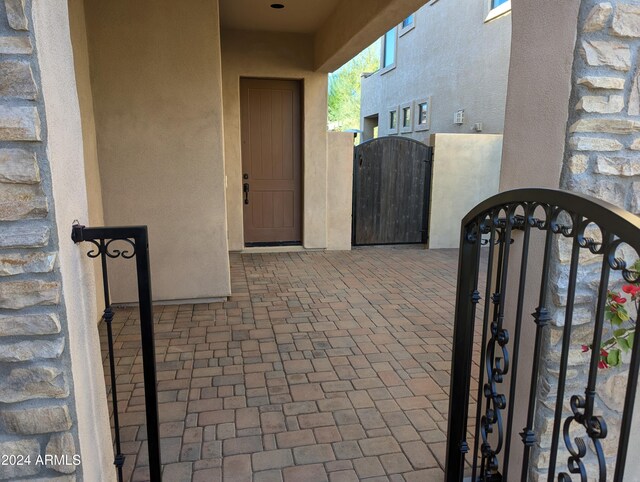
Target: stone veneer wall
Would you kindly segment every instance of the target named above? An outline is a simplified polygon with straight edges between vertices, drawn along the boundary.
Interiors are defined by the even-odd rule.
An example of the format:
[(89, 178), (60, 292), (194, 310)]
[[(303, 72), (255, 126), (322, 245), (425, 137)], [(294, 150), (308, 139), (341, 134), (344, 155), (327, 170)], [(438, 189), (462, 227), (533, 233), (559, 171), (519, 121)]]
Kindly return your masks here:
[[(629, 1), (597, 2), (593, 0), (582, 0), (572, 80), (573, 88), (570, 106), (566, 148), (560, 188), (591, 195), (640, 215), (640, 4)], [(540, 388), (541, 397), (536, 422), (537, 431), (543, 435), (533, 454), (532, 480), (545, 480), (550, 446), (557, 381), (557, 369), (561, 352), (562, 334), (571, 246), (570, 242), (559, 242), (556, 255), (559, 262), (554, 278), (558, 280), (553, 290), (554, 312), (542, 358), (546, 361)], [(582, 354), (579, 345), (591, 342), (595, 306), (594, 286), (598, 284), (601, 260), (597, 257), (582, 252), (572, 334), (572, 349), (565, 396), (566, 401), (573, 394), (584, 395), (590, 353)], [(599, 371), (597, 411), (605, 417), (610, 433), (602, 444), (609, 461), (608, 477), (612, 476), (626, 383), (625, 367)], [(567, 454), (561, 434), (557, 471), (567, 471)], [(595, 477), (597, 462), (591, 454), (587, 458), (588, 474)], [(634, 261), (638, 254), (625, 252), (626, 261)], [(619, 275), (612, 274), (612, 282), (621, 281)], [(585, 435), (583, 429), (574, 436)], [(565, 417), (570, 413), (565, 405)]]
[[(66, 327), (64, 302), (61, 298), (61, 280), (57, 258), (57, 244), (50, 173), (46, 149), (46, 124), (39, 78), (38, 60), (30, 16), (31, 0), (3, 0), (0, 4), (0, 455), (30, 456), (30, 465), (0, 465), (0, 479), (38, 475), (38, 480), (66, 481), (79, 479), (81, 470), (72, 464), (72, 458), (77, 452), (77, 429)], [(48, 455), (68, 455), (69, 465), (38, 464), (38, 457)]]

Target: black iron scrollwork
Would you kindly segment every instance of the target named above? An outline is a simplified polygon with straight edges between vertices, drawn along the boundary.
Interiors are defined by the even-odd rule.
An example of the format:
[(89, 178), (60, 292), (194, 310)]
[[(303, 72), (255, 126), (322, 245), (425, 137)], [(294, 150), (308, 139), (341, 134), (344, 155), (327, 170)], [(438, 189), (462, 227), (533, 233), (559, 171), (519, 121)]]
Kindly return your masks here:
[[(579, 437), (574, 437), (575, 447), (571, 439), (570, 430), (571, 426), (574, 421), (580, 425), (584, 426), (590, 439), (592, 440), (599, 467), (599, 475), (598, 480), (602, 481), (606, 480), (606, 463), (604, 454), (600, 440), (607, 436), (607, 424), (601, 416), (595, 416), (588, 413), (590, 410), (584, 398), (575, 394), (571, 399), (570, 403), (573, 415), (567, 418), (563, 426), (563, 436), (565, 445), (570, 453), (568, 460), (568, 469), (570, 474), (580, 474), (580, 482), (587, 482), (587, 476), (586, 468), (582, 460), (586, 456), (587, 450), (587, 446), (583, 438)], [(568, 482), (572, 480), (569, 474), (561, 472), (558, 479), (561, 482)]]
[[(487, 380), (483, 387), (483, 394), (486, 401), (486, 407), (480, 421), (480, 433), (482, 440), (481, 449), (481, 472), (484, 480), (500, 479), (498, 456), (502, 450), (504, 443), (503, 411), (507, 408), (507, 396), (498, 389), (509, 371), (509, 351), (507, 346), (510, 338), (508, 330), (503, 327), (503, 310), (501, 306), (503, 299), (499, 291), (502, 289), (499, 282), (491, 298), (494, 305), (494, 319), (490, 325), (490, 337), (487, 344), (485, 354), (485, 364)], [(510, 227), (525, 225), (523, 218), (514, 216), (515, 206), (505, 206), (504, 209), (494, 210), (485, 217), (485, 222), (481, 224), (481, 231), (491, 232), (491, 223), (496, 231), (496, 244), (500, 246), (499, 265), (504, 261), (504, 246), (513, 242), (506, 228), (508, 223)], [(497, 443), (493, 446), (489, 438), (495, 431), (497, 438)]]
[[(479, 295), (478, 285), (481, 245), (488, 248), (479, 376), (471, 480), (486, 482), (499, 482), (516, 477), (509, 461), (513, 422), (511, 417), (516, 396), (502, 384), (508, 379), (513, 383), (518, 375), (518, 353), (524, 294), (530, 283), (526, 274), (529, 252), (529, 237), (533, 231), (543, 231), (545, 239), (537, 307), (532, 315), (536, 331), (532, 362), (526, 424), (521, 433), (524, 448), (519, 480), (528, 480), (534, 469), (529, 463), (531, 452), (538, 442), (534, 423), (540, 398), (539, 389), (544, 360), (542, 348), (546, 342), (545, 330), (554, 315), (549, 309), (550, 289), (557, 278), (558, 240), (569, 250), (566, 297), (563, 302), (564, 318), (551, 442), (545, 480), (562, 482), (596, 480), (624, 481), (637, 386), (640, 382), (640, 346), (636, 343), (632, 345), (624, 404), (613, 474), (609, 474), (603, 447), (608, 431), (606, 422), (596, 403), (598, 374), (604, 354), (598, 349), (602, 346), (609, 298), (609, 276), (615, 270), (629, 284), (640, 284), (640, 269), (637, 264), (629, 267), (621, 253), (629, 249), (640, 255), (640, 218), (607, 203), (566, 191), (539, 189), (522, 189), (502, 193), (480, 203), (466, 215), (463, 221), (464, 235), (460, 257), (454, 333), (454, 360), (451, 381), (451, 399), (447, 451), (446, 480), (462, 481), (468, 474), (461, 442), (467, 439), (468, 429), (465, 419), (458, 420), (454, 415), (468, 409), (472, 371), (471, 356), (477, 349), (473, 332)], [(583, 303), (577, 296), (578, 288), (585, 283), (598, 288), (588, 378), (583, 394), (566, 393), (567, 375), (570, 355), (576, 303)], [(520, 257), (519, 283), (512, 333), (502, 325), (505, 318), (505, 299), (513, 284), (507, 282), (511, 236), (521, 230), (515, 257)], [(596, 285), (579, 270), (587, 253), (598, 256), (601, 262), (600, 282)], [(563, 442), (569, 455), (562, 464), (558, 463), (559, 447)], [(565, 393), (570, 396), (571, 414), (564, 416)], [(636, 325), (630, 332), (640, 339), (640, 327)], [(507, 299), (516, 299), (511, 293)]]
[[(115, 259), (121, 257), (125, 259), (131, 259), (135, 257), (136, 253), (136, 246), (135, 242), (127, 238), (115, 238), (107, 241), (103, 240), (98, 241), (92, 240), (85, 240), (97, 247), (87, 252), (87, 256), (91, 258), (96, 258), (103, 254), (110, 258)], [(119, 249), (115, 246), (111, 246), (112, 244), (119, 242), (125, 243), (131, 246), (131, 250), (127, 249)]]
[[(508, 330), (501, 328), (497, 322), (491, 322), (491, 338), (488, 345), (486, 356), (487, 382), (484, 386), (484, 395), (487, 401), (487, 408), (481, 420), (481, 429), (482, 443), (481, 447), (483, 472), (485, 476), (495, 475), (499, 468), (497, 455), (502, 450), (503, 442), (503, 428), (502, 411), (507, 407), (507, 400), (505, 395), (498, 392), (498, 383), (503, 383), (504, 377), (509, 371), (509, 355), (507, 347), (509, 340)], [(490, 445), (489, 436), (494, 430), (494, 425), (497, 430), (498, 441), (495, 449)], [(496, 355), (497, 347), (501, 352), (501, 357)]]

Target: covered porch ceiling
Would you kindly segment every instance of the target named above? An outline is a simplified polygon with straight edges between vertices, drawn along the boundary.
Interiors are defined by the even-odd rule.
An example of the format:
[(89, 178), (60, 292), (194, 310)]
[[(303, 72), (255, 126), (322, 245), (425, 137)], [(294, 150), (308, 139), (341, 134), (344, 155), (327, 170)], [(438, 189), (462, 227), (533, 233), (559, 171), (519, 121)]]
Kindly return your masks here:
[[(376, 40), (386, 31), (420, 8), (428, 0), (220, 0), (220, 20), (222, 29), (297, 33), (312, 35), (314, 39), (314, 66), (317, 71), (332, 72)], [(271, 8), (274, 3), (282, 4), (283, 8)]]

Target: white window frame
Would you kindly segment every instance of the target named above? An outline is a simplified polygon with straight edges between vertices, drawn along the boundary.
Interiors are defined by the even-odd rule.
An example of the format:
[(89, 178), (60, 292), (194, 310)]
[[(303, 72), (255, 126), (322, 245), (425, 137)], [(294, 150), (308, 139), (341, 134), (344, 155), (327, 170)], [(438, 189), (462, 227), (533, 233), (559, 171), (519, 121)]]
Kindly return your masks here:
[(382, 36), (381, 41), (380, 66), (380, 75), (384, 74), (389, 71), (395, 69), (397, 61), (398, 39), (398, 27), (396, 26), (389, 30), (395, 30), (396, 39), (394, 47), (394, 62), (390, 64), (384, 68), (385, 53), (386, 47), (386, 33)]
[[(398, 122), (399, 128), (401, 133), (408, 133), (413, 131), (413, 103), (409, 102), (400, 105), (399, 112), (399, 117)], [(405, 109), (409, 109), (409, 119), (408, 117), (409, 125), (404, 127), (404, 113)]]
[[(387, 109), (386, 121), (386, 129), (388, 134), (398, 134), (399, 130), (400, 121), (399, 112), (399, 107), (395, 106)], [(396, 124), (395, 128), (391, 128), (391, 112), (395, 112)]]
[[(431, 100), (431, 96), (424, 98), (415, 100), (414, 105), (414, 131), (423, 131), (430, 130), (431, 114), (432, 109)], [(420, 118), (419, 105), (426, 102), (427, 106), (427, 110), (426, 123), (421, 125)]]
[(511, 0), (508, 1), (492, 9), (493, 0), (486, 0), (486, 17), (484, 21), (485, 23), (495, 19), (510, 12), (511, 12)]
[[(416, 18), (416, 14), (415, 12), (410, 15), (411, 16), (413, 16), (413, 22), (409, 25), (405, 27), (403, 25), (404, 20), (398, 24), (398, 38), (402, 37), (403, 36), (407, 33), (415, 28)], [(409, 17), (408, 15), (405, 19)]]

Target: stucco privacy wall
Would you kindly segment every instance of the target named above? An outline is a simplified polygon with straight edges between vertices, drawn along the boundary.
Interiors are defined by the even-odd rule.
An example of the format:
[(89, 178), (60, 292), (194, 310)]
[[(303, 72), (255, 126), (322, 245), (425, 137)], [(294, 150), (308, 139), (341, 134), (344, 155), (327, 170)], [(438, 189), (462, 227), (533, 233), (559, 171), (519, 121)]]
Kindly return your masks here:
[[(401, 105), (431, 97), (430, 130), (416, 130), (415, 121), (412, 130), (400, 134), (427, 143), (431, 133), (471, 133), (474, 123), (483, 122), (483, 134), (501, 134), (503, 129), (511, 37), (511, 17), (510, 12), (488, 22), (484, 21), (488, 10), (486, 1), (448, 0), (428, 3), (418, 10), (414, 18), (415, 27), (397, 38), (396, 67), (390, 70), (380, 70), (362, 79), (361, 130), (366, 116), (378, 115), (378, 135), (383, 136), (390, 135), (388, 111)], [(459, 109), (465, 109), (465, 123), (461, 125), (453, 124), (454, 114)], [(415, 120), (414, 105), (412, 105), (412, 114)]]
[[(97, 317), (93, 292), (93, 274), (88, 260), (69, 239), (69, 224), (73, 218), (87, 215), (86, 188), (84, 178), (81, 131), (73, 71), (66, 2), (62, 0), (38, 0), (31, 2), (8, 0), (0, 4), (0, 65), (3, 81), (0, 90), (0, 453), (10, 455), (30, 455), (32, 463), (27, 465), (0, 465), (0, 479), (35, 475), (47, 479), (75, 473), (78, 480), (109, 480), (114, 473), (108, 458), (110, 445), (106, 403), (100, 357), (91, 362), (91, 354), (100, 353), (94, 321)], [(46, 453), (71, 456), (81, 454), (81, 466), (46, 466), (36, 463), (38, 456)], [(73, 389), (82, 386), (82, 394), (77, 396)]]
[(311, 35), (301, 34), (222, 30), (222, 47), (225, 155), (225, 165), (227, 177), (227, 203), (229, 238), (229, 249), (234, 250), (244, 249), (243, 228), (242, 180), (240, 108), (240, 77), (249, 77), (281, 79), (301, 79), (303, 94), (303, 140), (302, 144), (303, 164), (303, 246), (309, 248), (327, 248), (327, 134), (326, 130), (327, 108), (327, 74), (313, 71), (313, 39)]
[(334, 132), (328, 132), (327, 170), (328, 174), (327, 185), (327, 250), (350, 250), (352, 242), (352, 202), (353, 180), (353, 148), (354, 138), (352, 133)]
[(431, 136), (430, 143), (434, 148), (432, 172), (429, 230), (429, 248), (458, 248), (460, 240), (460, 220), (476, 205), (483, 200), (497, 193), (500, 174), (502, 143), (502, 135), (478, 134), (435, 134)]
[[(102, 190), (98, 163), (93, 100), (90, 82), (88, 48), (87, 44), (84, 5), (84, 0), (68, 0), (69, 22), (76, 79), (77, 92), (81, 116), (83, 148), (85, 163), (85, 176), (87, 188), (88, 218), (83, 221), (86, 226), (104, 226), (104, 220), (102, 198)], [(104, 306), (104, 296), (102, 288), (95, 290), (97, 304), (99, 308)], [(94, 269), (96, 286), (100, 287), (102, 283), (102, 273), (100, 268)]]
[[(129, 0), (87, 0), (85, 4), (91, 78), (104, 209), (104, 220), (107, 225), (148, 225), (154, 300), (194, 299), (226, 296), (230, 294), (230, 286), (225, 203), (223, 147), (221, 70), (218, 1)], [(113, 300), (117, 302), (136, 301), (135, 273), (130, 263), (124, 261), (111, 266)]]

